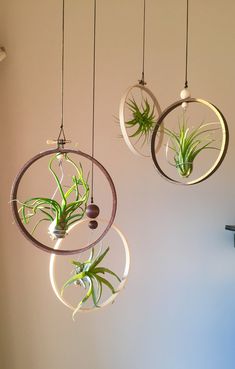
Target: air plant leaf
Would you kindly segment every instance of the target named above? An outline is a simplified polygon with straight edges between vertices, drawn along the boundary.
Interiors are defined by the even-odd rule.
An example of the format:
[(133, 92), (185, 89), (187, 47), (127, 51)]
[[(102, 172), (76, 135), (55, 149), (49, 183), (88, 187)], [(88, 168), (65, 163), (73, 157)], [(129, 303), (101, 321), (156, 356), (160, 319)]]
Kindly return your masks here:
[[(66, 200), (63, 189), (62, 188), (61, 184), (58, 177), (57, 176), (55, 172), (52, 168), (52, 164), (55, 158), (56, 157), (52, 157), (50, 161), (49, 160), (49, 164), (48, 167), (54, 178), (56, 182), (57, 186), (57, 188), (58, 188), (62, 198), (62, 207), (66, 206)], [(57, 155), (56, 156), (57, 158)]]
[(115, 277), (120, 283), (121, 280), (117, 274), (108, 268), (100, 266), (98, 266), (105, 257), (109, 251), (109, 246), (103, 253), (101, 248), (96, 256), (93, 247), (89, 256), (88, 260), (83, 262), (77, 261), (72, 261), (74, 268), (74, 275), (67, 280), (62, 287), (61, 292), (62, 296), (64, 289), (75, 284), (79, 285), (87, 290), (85, 295), (78, 304), (73, 314), (73, 319), (75, 315), (88, 299), (91, 297), (95, 307), (99, 307), (99, 303), (101, 299), (103, 291), (103, 286), (104, 284), (111, 292), (113, 295), (117, 292), (113, 286), (110, 281), (100, 275), (107, 273), (108, 276)]
[(139, 106), (133, 97), (127, 102), (127, 106), (132, 116), (130, 120), (125, 122), (127, 128), (135, 129), (135, 131), (128, 136), (131, 137), (139, 137), (139, 139), (144, 136), (144, 140), (143, 144), (148, 140), (150, 135), (152, 132), (156, 122), (155, 112), (155, 108), (154, 104), (151, 108), (147, 98), (144, 99), (143, 98)]
[(207, 128), (212, 125), (218, 124), (218, 122), (213, 122), (199, 125), (197, 128), (190, 130), (187, 126), (187, 122), (183, 113), (183, 118), (179, 121), (178, 128), (178, 132), (165, 128), (163, 128), (163, 132), (170, 138), (166, 145), (166, 156), (168, 160), (168, 153), (170, 148), (173, 153), (174, 164), (168, 161), (171, 165), (175, 166), (180, 176), (186, 178), (190, 176), (193, 170), (193, 166), (195, 158), (205, 149), (213, 149), (218, 150), (218, 148), (210, 145), (216, 141), (210, 137), (210, 133), (220, 128)]
[(92, 261), (94, 257), (94, 253), (95, 253), (94, 247), (92, 247), (88, 261), (91, 262), (92, 262)]
[(97, 276), (97, 278), (100, 282), (104, 284), (110, 289), (113, 294), (117, 293), (116, 292), (114, 288), (110, 282), (104, 278), (100, 276)]
[(81, 272), (78, 274), (76, 274), (70, 278), (70, 279), (66, 281), (61, 290), (61, 294), (63, 294), (65, 288), (70, 285), (73, 284), (81, 279), (83, 279), (86, 275), (86, 273), (85, 272)]
[(102, 296), (103, 289), (102, 284), (96, 277), (97, 285), (98, 285), (98, 289), (97, 296), (98, 294), (97, 300), (97, 304), (98, 304)]
[(101, 255), (96, 258), (92, 264), (91, 270), (92, 269), (93, 270), (99, 263), (100, 265), (100, 263), (104, 258), (109, 251), (109, 246)]
[(100, 273), (104, 274), (106, 273), (110, 274), (115, 277), (116, 277), (119, 282), (121, 282), (121, 280), (116, 273), (115, 273), (111, 270), (107, 268), (101, 267), (93, 269), (92, 269), (94, 273)]
[(90, 281), (91, 279), (92, 291), (92, 297), (94, 305), (94, 306), (99, 307), (98, 304), (98, 299), (97, 292), (95, 288), (93, 280), (95, 280), (97, 283), (97, 279), (95, 278), (91, 278)]
[(76, 314), (84, 303), (89, 299), (92, 294), (93, 284), (92, 286), (92, 282), (89, 278), (89, 288), (87, 293), (83, 299), (81, 300), (77, 306), (77, 307), (74, 311), (72, 315), (73, 321)]
[[(48, 168), (54, 179), (57, 187), (52, 198), (44, 197), (33, 197), (23, 202), (18, 201), (21, 206), (18, 211), (24, 224), (29, 224), (36, 215), (39, 214), (43, 215), (43, 218), (37, 219), (36, 225), (33, 228), (32, 234), (37, 229), (38, 225), (45, 221), (50, 221), (49, 232), (53, 238), (62, 238), (64, 237), (69, 226), (74, 223), (82, 219), (84, 215), (89, 197), (89, 186), (87, 181), (84, 177), (83, 169), (80, 163), (78, 166), (67, 154), (63, 154), (63, 159), (74, 167), (76, 175), (72, 175), (72, 183), (69, 188), (65, 192), (63, 188), (68, 187), (62, 185), (62, 182), (64, 175), (61, 161), (59, 165), (62, 171), (62, 176), (60, 180), (53, 167), (53, 163), (58, 157), (58, 153), (49, 160)], [(53, 198), (58, 190), (61, 198), (60, 203)]]
[(72, 264), (76, 266), (81, 268), (83, 264), (81, 262), (72, 260)]

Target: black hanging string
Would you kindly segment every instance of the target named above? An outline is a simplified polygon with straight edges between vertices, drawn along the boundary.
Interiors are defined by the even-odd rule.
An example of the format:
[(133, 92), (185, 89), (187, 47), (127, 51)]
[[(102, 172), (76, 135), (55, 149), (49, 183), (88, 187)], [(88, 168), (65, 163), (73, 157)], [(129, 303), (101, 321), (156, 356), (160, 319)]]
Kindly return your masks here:
[(65, 23), (65, 0), (62, 0), (62, 30), (61, 49), (61, 118), (60, 129), (59, 134), (57, 140), (58, 147), (64, 147), (64, 145), (67, 141), (66, 140), (64, 129), (64, 43)]
[(188, 88), (188, 42), (189, 24), (189, 0), (185, 0), (187, 1), (186, 6), (186, 32), (185, 49), (185, 83), (184, 87), (187, 88)]
[(145, 79), (145, 53), (146, 35), (146, 0), (143, 0), (143, 28), (142, 45), (142, 73), (141, 80), (139, 80), (139, 84), (144, 85), (146, 84)]
[[(93, 30), (93, 82), (92, 111), (92, 158), (94, 158), (95, 144), (95, 95), (96, 75), (96, 0), (94, 0), (94, 11)], [(91, 177), (91, 203), (93, 203), (94, 193), (94, 164), (92, 160)]]

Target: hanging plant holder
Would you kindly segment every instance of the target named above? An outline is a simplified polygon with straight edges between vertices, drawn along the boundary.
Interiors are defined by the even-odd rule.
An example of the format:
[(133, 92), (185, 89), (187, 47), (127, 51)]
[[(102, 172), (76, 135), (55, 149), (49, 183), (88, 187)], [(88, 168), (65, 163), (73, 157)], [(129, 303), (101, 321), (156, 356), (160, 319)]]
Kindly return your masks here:
[[(161, 108), (156, 98), (151, 90), (146, 87), (145, 74), (145, 55), (146, 33), (146, 0), (143, 0), (143, 17), (142, 46), (142, 74), (138, 84), (129, 87), (122, 97), (119, 106), (119, 120), (122, 136), (127, 146), (131, 151), (134, 154), (141, 157), (150, 157), (150, 142), (152, 133), (158, 118), (161, 113)], [(156, 147), (156, 152), (160, 149), (163, 137), (162, 132), (158, 138), (158, 144)]]
[[(121, 131), (126, 144), (133, 154), (143, 157), (150, 157), (150, 152), (145, 154), (144, 148), (150, 141), (151, 136), (157, 120), (161, 113), (161, 108), (154, 94), (143, 84), (139, 83), (132, 86), (126, 91), (121, 99), (119, 107), (119, 119)], [(163, 134), (161, 133), (158, 139), (158, 143), (155, 150), (158, 151), (162, 144)]]
[[(112, 180), (106, 169), (93, 157), (78, 150), (67, 149), (63, 148), (56, 148), (56, 149), (44, 151), (31, 158), (22, 168), (15, 179), (12, 189), (11, 196), (11, 206), (16, 224), (27, 239), (35, 246), (44, 251), (51, 253), (55, 253), (59, 255), (78, 254), (91, 248), (98, 243), (99, 243), (109, 230), (113, 223), (116, 214), (117, 204), (117, 200), (116, 191)], [(68, 154), (74, 154), (87, 159), (98, 168), (106, 179), (110, 188), (112, 196), (112, 208), (110, 217), (106, 227), (95, 241), (87, 245), (82, 245), (79, 249), (71, 250), (54, 250), (54, 248), (44, 244), (35, 238), (26, 228), (24, 222), (27, 217), (25, 214), (22, 218), (18, 207), (18, 190), (22, 179), (31, 166), (42, 158), (54, 155), (66, 155)], [(34, 206), (31, 213), (35, 213), (39, 209), (43, 214), (48, 213), (48, 206), (54, 208), (53, 212), (56, 213), (59, 207), (58, 211), (63, 221), (57, 222), (53, 218), (48, 231), (56, 237), (53, 238), (64, 238), (67, 232), (66, 220), (63, 216), (63, 214), (70, 214), (70, 219), (74, 218), (73, 222), (79, 220), (76, 214), (75, 215), (71, 214), (74, 204), (74, 202), (65, 206), (64, 204), (64, 213), (60, 211), (60, 206), (55, 204), (55, 199), (50, 199), (46, 202), (44, 197), (39, 203), (38, 197), (33, 198)], [(85, 210), (87, 210), (87, 217), (93, 220), (89, 220), (89, 227), (94, 229), (93, 224), (94, 222), (99, 223), (95, 219), (99, 214), (99, 208), (94, 204), (86, 205), (89, 191), (86, 195), (86, 199), (82, 215), (85, 215)], [(73, 186), (76, 190), (80, 179), (74, 179), (75, 183)], [(57, 179), (57, 185), (61, 187), (60, 183)], [(45, 209), (44, 203), (49, 204)], [(71, 193), (71, 188), (67, 191)], [(80, 203), (77, 205), (82, 206)]]
[[(125, 254), (125, 264), (122, 277), (120, 278), (119, 285), (115, 288), (115, 292), (111, 287), (113, 293), (104, 301), (103, 301), (98, 305), (87, 307), (85, 304), (88, 298), (95, 294), (95, 291), (89, 292), (89, 287), (86, 296), (85, 294), (84, 302), (81, 301), (78, 305), (74, 305), (67, 301), (64, 295), (58, 287), (56, 279), (56, 266), (57, 256), (53, 253), (50, 258), (49, 273), (51, 285), (56, 296), (64, 305), (73, 311), (73, 317), (76, 312), (91, 312), (105, 307), (114, 302), (117, 296), (125, 286), (126, 284), (130, 266), (130, 254), (128, 245), (127, 241), (122, 233), (116, 225), (112, 224), (111, 228), (115, 231), (121, 240), (123, 249)], [(59, 239), (55, 245), (54, 251), (58, 251), (63, 241)], [(74, 225), (69, 229), (69, 233), (76, 225), (76, 227), (87, 221), (83, 220)], [(80, 277), (84, 279), (84, 282), (78, 284), (80, 287), (85, 281), (86, 276), (85, 275)], [(83, 266), (82, 262), (78, 262), (77, 264), (80, 268)], [(107, 220), (100, 220), (101, 223), (105, 224)], [(76, 284), (76, 273), (74, 277), (74, 284)], [(88, 264), (92, 265), (92, 258), (90, 258), (90, 264), (88, 261)], [(102, 274), (104, 269), (99, 267), (99, 271), (103, 269)], [(89, 267), (85, 268), (89, 271), (89, 270)], [(98, 265), (96, 265), (96, 272)], [(102, 254), (104, 255), (107, 250)], [(77, 271), (81, 273), (81, 270)], [(73, 263), (76, 265), (76, 262)], [(108, 273), (110, 274), (110, 270)], [(110, 288), (109, 283), (108, 286)], [(88, 277), (89, 273), (88, 271)]]
[[(95, 90), (96, 68), (96, 0), (94, 0), (93, 54), (92, 104), (92, 115), (91, 156), (78, 150), (65, 149), (65, 145), (70, 141), (66, 139), (64, 128), (64, 67), (65, 55), (64, 51), (65, 47), (65, 0), (62, 1), (61, 38), (61, 119), (59, 129), (59, 134), (56, 140), (48, 141), (49, 144), (57, 144), (57, 148), (39, 153), (28, 161), (19, 172), (14, 182), (11, 194), (11, 204), (14, 218), (17, 225), (25, 237), (35, 246), (44, 251), (61, 255), (67, 255), (81, 253), (93, 247), (102, 240), (109, 230), (113, 223), (116, 214), (117, 204), (117, 200), (116, 191), (112, 179), (107, 171), (95, 158)], [(94, 203), (94, 172), (95, 168), (99, 170), (108, 183), (111, 191), (112, 201), (110, 218), (105, 228), (101, 230), (97, 239), (88, 244), (82, 245), (78, 248), (74, 249), (62, 249), (54, 250), (54, 245), (50, 246), (44, 242), (43, 233), (39, 239), (34, 238), (34, 231), (41, 223), (50, 222), (48, 229), (50, 235), (53, 240), (64, 239), (70, 226), (77, 223), (86, 215), (89, 220), (88, 228), (95, 230), (98, 226), (97, 218), (100, 211), (99, 207)], [(55, 192), (52, 197), (43, 197), (31, 196), (23, 202), (19, 201), (18, 189), (24, 176), (29, 169), (35, 168), (34, 164), (44, 157), (50, 157), (48, 168), (55, 180), (57, 186)], [(68, 187), (67, 182), (62, 185), (64, 175), (62, 166), (62, 175), (60, 180), (57, 174), (52, 168), (52, 164), (57, 157), (60, 161), (60, 157), (71, 164), (75, 170), (74, 176), (69, 174), (70, 182)], [(68, 154), (72, 154), (89, 160), (91, 165), (91, 184), (89, 185), (83, 174), (83, 169), (80, 162), (78, 165), (70, 159)], [(36, 217), (36, 224), (30, 233), (26, 226)], [(56, 194), (60, 194), (60, 198), (59, 203), (55, 198)], [(42, 178), (37, 174), (37, 178), (39, 183)], [(90, 204), (87, 203), (90, 198)]]
[[(220, 166), (224, 159), (228, 148), (229, 134), (227, 123), (223, 115), (216, 106), (205, 100), (197, 98), (187, 98), (178, 101), (169, 106), (161, 115), (158, 120), (153, 132), (151, 144), (151, 153), (154, 164), (159, 174), (167, 180), (176, 184), (191, 185), (202, 182), (211, 176)], [(188, 180), (184, 181), (175, 179), (168, 175), (161, 167), (158, 160), (158, 156), (155, 149), (156, 145), (156, 138), (159, 130), (161, 130), (162, 123), (172, 111), (183, 104), (190, 104), (192, 103), (201, 104), (211, 109), (218, 119), (218, 124), (222, 134), (221, 145), (218, 150), (218, 154), (216, 159), (209, 169), (204, 173), (198, 177), (192, 180)], [(204, 124), (190, 132), (189, 128), (185, 126), (180, 126), (179, 133), (175, 131), (164, 128), (163, 129), (171, 140), (169, 144), (170, 148), (173, 150), (175, 163), (173, 164), (183, 178), (188, 178), (191, 174), (195, 158), (205, 149), (208, 148), (212, 140), (205, 143), (200, 138), (204, 131), (200, 132), (200, 128), (207, 125)], [(205, 130), (206, 133), (209, 129)]]
[[(156, 168), (160, 175), (169, 181), (176, 184), (191, 185), (202, 182), (208, 178), (219, 168), (225, 157), (228, 148), (229, 134), (227, 123), (222, 113), (216, 106), (209, 102), (200, 98), (191, 98), (190, 92), (188, 88), (188, 44), (189, 22), (189, 0), (186, 0), (185, 63), (185, 79), (184, 88), (180, 94), (181, 99), (168, 107), (160, 116), (154, 128), (151, 143), (151, 152), (153, 161)], [(189, 121), (192, 122), (192, 118), (189, 115), (189, 104), (191, 110), (193, 102), (201, 105), (200, 106), (206, 108), (216, 116), (217, 122), (205, 120), (204, 116), (200, 118), (200, 124), (195, 127), (187, 125)], [(169, 128), (166, 124), (168, 124), (169, 114), (181, 106), (181, 110), (180, 119), (178, 116), (178, 127)], [(163, 146), (165, 146), (165, 156), (155, 152), (157, 145), (156, 140), (160, 132), (162, 132), (167, 139), (167, 143), (163, 141)], [(217, 151), (218, 155), (212, 158), (209, 165), (201, 153), (210, 152)], [(168, 166), (167, 173), (160, 162), (164, 156)], [(169, 168), (173, 168), (180, 179), (174, 178)], [(198, 121), (198, 115), (199, 111), (192, 113)], [(220, 131), (220, 138), (215, 136)], [(165, 120), (165, 125), (163, 128), (163, 120)], [(196, 170), (196, 175), (191, 176)], [(218, 141), (220, 144), (218, 148)], [(199, 164), (199, 157), (201, 160)]]

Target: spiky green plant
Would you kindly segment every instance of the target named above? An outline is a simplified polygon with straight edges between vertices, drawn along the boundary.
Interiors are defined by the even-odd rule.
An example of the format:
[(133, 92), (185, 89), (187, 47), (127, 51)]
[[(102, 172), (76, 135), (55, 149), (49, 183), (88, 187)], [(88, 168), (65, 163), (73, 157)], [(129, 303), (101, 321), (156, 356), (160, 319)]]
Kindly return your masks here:
[(72, 185), (65, 191), (56, 173), (52, 168), (53, 161), (58, 158), (60, 154), (57, 154), (49, 160), (48, 168), (55, 180), (57, 188), (61, 197), (61, 201), (60, 203), (53, 198), (43, 197), (33, 197), (19, 204), (23, 205), (18, 209), (23, 223), (27, 225), (38, 213), (41, 217), (33, 228), (32, 233), (33, 234), (39, 224), (45, 221), (49, 221), (51, 223), (49, 227), (49, 234), (54, 238), (62, 238), (64, 237), (69, 226), (78, 221), (84, 216), (89, 196), (89, 186), (86, 179), (84, 178), (83, 171), (81, 164), (77, 165), (67, 154), (62, 154), (62, 159), (68, 162), (75, 168), (76, 174), (72, 176)]
[(78, 304), (76, 308), (73, 313), (73, 318), (85, 302), (91, 297), (93, 301), (94, 306), (99, 307), (99, 303), (102, 296), (103, 289), (103, 285), (109, 288), (112, 294), (116, 293), (115, 289), (111, 283), (100, 274), (108, 274), (116, 278), (121, 283), (120, 277), (111, 270), (105, 267), (98, 266), (105, 257), (109, 251), (109, 247), (102, 253), (100, 248), (100, 250), (96, 256), (95, 255), (94, 247), (92, 249), (89, 258), (85, 262), (74, 261), (73, 259), (72, 263), (74, 267), (73, 276), (66, 281), (63, 286), (61, 290), (61, 295), (63, 295), (64, 290), (69, 286), (74, 285), (81, 286), (87, 290), (86, 294)]
[(147, 141), (148, 141), (156, 122), (155, 111), (155, 107), (153, 104), (152, 109), (149, 103), (147, 98), (143, 99), (139, 107), (134, 98), (131, 98), (127, 103), (127, 105), (132, 115), (132, 119), (130, 120), (125, 122), (125, 123), (128, 129), (129, 128), (135, 129), (134, 133), (130, 134), (129, 137), (138, 137), (140, 140), (143, 136), (144, 138), (143, 144)]
[(174, 163), (169, 163), (175, 166), (180, 176), (185, 178), (189, 177), (193, 170), (193, 166), (195, 158), (205, 149), (219, 149), (215, 147), (209, 145), (216, 140), (209, 137), (211, 136), (206, 134), (215, 130), (215, 128), (211, 129), (207, 127), (218, 123), (210, 123), (202, 124), (198, 127), (194, 129), (190, 130), (187, 126), (187, 122), (184, 115), (181, 121), (179, 121), (179, 128), (178, 132), (164, 128), (164, 132), (169, 136), (170, 140), (170, 145), (168, 141), (166, 148), (166, 157), (168, 154), (168, 149), (171, 149), (173, 151), (174, 159)]

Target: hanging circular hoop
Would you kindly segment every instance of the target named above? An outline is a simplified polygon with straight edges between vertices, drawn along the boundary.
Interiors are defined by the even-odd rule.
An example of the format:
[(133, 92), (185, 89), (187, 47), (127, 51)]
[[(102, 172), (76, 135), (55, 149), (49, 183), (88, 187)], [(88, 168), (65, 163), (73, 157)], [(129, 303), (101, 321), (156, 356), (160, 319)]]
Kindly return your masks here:
[[(229, 132), (227, 123), (224, 116), (221, 112), (216, 106), (205, 100), (198, 98), (189, 98), (180, 100), (167, 107), (160, 116), (154, 129), (151, 142), (151, 152), (153, 161), (156, 168), (160, 175), (164, 178), (171, 182), (176, 184), (187, 185), (191, 185), (199, 183), (206, 180), (208, 178), (219, 168), (223, 161), (226, 155), (228, 147), (229, 139)], [(168, 176), (161, 168), (156, 158), (155, 143), (157, 133), (163, 121), (169, 113), (175, 109), (184, 102), (189, 103), (199, 103), (204, 105), (211, 109), (215, 113), (218, 118), (221, 127), (222, 135), (222, 142), (219, 154), (216, 160), (209, 170), (203, 175), (194, 180), (186, 182), (181, 182), (174, 179)]]
[[(137, 88), (143, 91), (150, 96), (158, 113), (159, 117), (160, 116), (162, 112), (159, 104), (156, 98), (150, 89), (149, 89), (143, 85), (139, 84), (136, 84), (127, 89), (127, 90), (122, 97), (120, 102), (119, 109), (119, 119), (121, 131), (126, 144), (128, 147), (135, 155), (143, 157), (150, 157), (150, 155), (144, 154), (140, 152), (142, 151), (137, 150), (133, 144), (132, 143), (128, 135), (125, 123), (125, 107), (127, 99), (129, 94), (132, 90)], [(163, 136), (162, 132), (159, 137), (159, 141), (157, 146), (155, 149), (157, 152), (160, 148), (163, 140)]]
[[(89, 155), (78, 150), (57, 148), (55, 149), (44, 151), (36, 155), (27, 162), (22, 168), (18, 174), (13, 184), (11, 195), (11, 205), (14, 218), (17, 225), (24, 236), (32, 243), (37, 247), (42, 250), (50, 253), (54, 253), (60, 255), (65, 255), (81, 253), (91, 248), (97, 244), (107, 233), (111, 227), (114, 221), (116, 213), (117, 207), (117, 197), (115, 187), (113, 182), (109, 174), (105, 168), (95, 159)], [(56, 153), (72, 153), (84, 157), (89, 160), (97, 166), (101, 171), (107, 180), (111, 190), (112, 196), (112, 210), (109, 222), (108, 221), (107, 226), (99, 237), (95, 241), (88, 245), (83, 246), (79, 249), (71, 250), (55, 250), (51, 247), (47, 246), (36, 239), (28, 232), (22, 223), (18, 212), (17, 201), (17, 196), (19, 185), (24, 175), (29, 168), (36, 162), (42, 158)]]
[[(125, 286), (129, 272), (130, 264), (130, 254), (128, 244), (126, 239), (122, 233), (116, 225), (112, 224), (111, 228), (116, 231), (116, 233), (120, 236), (125, 253), (125, 265), (124, 272), (119, 285), (115, 294), (113, 294), (105, 301), (98, 307), (94, 306), (89, 308), (87, 307), (81, 307), (78, 312), (89, 312), (103, 308), (114, 302), (115, 298), (121, 291)], [(74, 311), (76, 308), (76, 306), (71, 305), (60, 293), (59, 289), (57, 285), (55, 276), (56, 256), (55, 254), (52, 254), (50, 258), (49, 269), (49, 275), (52, 288), (57, 298), (66, 306), (70, 309)], [(87, 220), (83, 219), (70, 227), (69, 231), (71, 231), (74, 227), (87, 221)], [(55, 245), (54, 250), (58, 250), (62, 241), (63, 240), (58, 240)], [(102, 223), (107, 223), (103, 219), (99, 221)]]

